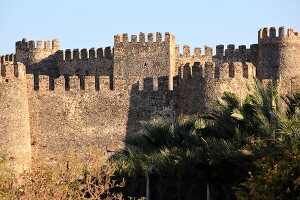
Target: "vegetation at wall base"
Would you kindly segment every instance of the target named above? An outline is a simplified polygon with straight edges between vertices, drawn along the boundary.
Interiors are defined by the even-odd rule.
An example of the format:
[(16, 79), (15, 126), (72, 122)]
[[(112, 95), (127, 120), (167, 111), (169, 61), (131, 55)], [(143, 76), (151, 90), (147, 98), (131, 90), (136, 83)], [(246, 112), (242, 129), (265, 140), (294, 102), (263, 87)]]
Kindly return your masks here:
[[(136, 147), (136, 151), (123, 150), (112, 158), (117, 161), (119, 167), (117, 172), (120, 177), (125, 177), (127, 185), (122, 192), (129, 195), (145, 196), (149, 189), (151, 199), (299, 199), (300, 161), (300, 154), (299, 129), (300, 125), (299, 110), (300, 94), (296, 93), (290, 96), (279, 97), (275, 81), (271, 81), (264, 87), (258, 80), (249, 94), (242, 103), (233, 93), (225, 93), (220, 101), (216, 102), (215, 110), (207, 115), (201, 116), (183, 116), (172, 123), (167, 123), (163, 121), (156, 121), (146, 126), (145, 133), (126, 137), (126, 144)], [(279, 108), (281, 102), (285, 102), (286, 112)], [(151, 186), (146, 186), (149, 181)]]
[(104, 157), (93, 155), (98, 158), (90, 163), (90, 160), (85, 162), (76, 160), (76, 155), (72, 154), (64, 161), (67, 161), (54, 166), (37, 166), (29, 172), (23, 174), (19, 177), (15, 177), (12, 172), (7, 169), (3, 164), (0, 169), (0, 199), (9, 200), (36, 200), (45, 199), (49, 200), (94, 199), (119, 200), (124, 199), (124, 197), (121, 193), (117, 192), (118, 188), (124, 187), (125, 183), (124, 178), (119, 181), (115, 180), (114, 175), (117, 166), (106, 161)]
[(249, 94), (242, 102), (233, 93), (225, 93), (220, 100), (216, 102), (214, 110), (206, 115), (196, 116), (182, 116), (171, 122), (158, 119), (146, 124), (144, 133), (128, 136), (124, 141), (133, 148), (120, 151), (107, 160), (96, 159), (97, 162), (84, 165), (77, 165), (69, 158), (67, 164), (54, 168), (43, 167), (34, 169), (28, 174), (24, 174), (22, 181), (17, 184), (16, 179), (9, 176), (11, 172), (5, 170), (5, 160), (1, 158), (0, 189), (0, 197), (4, 199), (136, 199), (131, 197), (154, 199), (184, 199), (191, 200), (207, 199), (274, 200), (299, 200), (300, 194), (300, 91), (284, 97), (278, 97), (277, 82), (270, 82), (264, 87), (258, 80)]

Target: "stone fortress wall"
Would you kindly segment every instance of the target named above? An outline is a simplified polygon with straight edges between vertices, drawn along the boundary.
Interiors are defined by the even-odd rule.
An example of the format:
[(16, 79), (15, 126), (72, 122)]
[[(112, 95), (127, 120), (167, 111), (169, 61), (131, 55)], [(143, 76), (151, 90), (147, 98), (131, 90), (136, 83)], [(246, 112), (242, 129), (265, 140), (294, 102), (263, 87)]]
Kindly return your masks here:
[(2, 106), (0, 110), (0, 133), (1, 137), (0, 142), (0, 149), (1, 155), (5, 155), (8, 161), (9, 166), (13, 168), (17, 173), (21, 173), (25, 170), (29, 169), (31, 164), (31, 154), (29, 114), (28, 97), (25, 70), (25, 66), (21, 63), (12, 63), (8, 64), (1, 68), (0, 84), (0, 105)]
[(106, 152), (111, 152), (124, 147), (123, 138), (142, 130), (143, 122), (158, 118), (173, 120), (179, 115), (204, 113), (210, 110), (215, 100), (221, 97), (222, 93), (227, 91), (236, 93), (239, 98), (243, 99), (248, 92), (247, 87), (257, 78), (261, 80), (275, 78), (280, 80), (280, 89), (283, 94), (289, 93), (297, 89), (300, 83), (299, 76), (300, 62), (300, 35), (291, 28), (286, 33), (281, 26), (277, 34), (275, 28), (263, 28), (258, 33), (258, 44), (254, 44), (247, 48), (244, 44), (237, 48), (232, 44), (228, 45), (226, 49), (221, 45), (216, 46), (216, 55), (212, 54), (212, 48), (205, 46), (203, 54), (200, 48), (195, 48), (192, 56), (188, 45), (183, 45), (183, 54), (178, 53), (180, 48), (176, 43), (175, 36), (168, 32), (164, 34), (156, 33), (154, 37), (153, 33), (134, 35), (123, 34), (114, 36), (114, 47), (66, 50), (60, 50), (59, 40), (47, 41), (28, 41), (24, 39), (16, 43), (16, 54), (1, 56), (0, 105), (3, 109), (0, 112), (1, 121), (0, 134), (3, 139), (0, 146), (0, 153), (6, 156), (11, 164), (18, 171), (28, 168), (39, 163), (41, 157), (45, 163), (55, 163), (63, 156), (63, 152), (67, 150), (74, 151), (79, 155), (86, 155), (88, 146), (99, 148)]

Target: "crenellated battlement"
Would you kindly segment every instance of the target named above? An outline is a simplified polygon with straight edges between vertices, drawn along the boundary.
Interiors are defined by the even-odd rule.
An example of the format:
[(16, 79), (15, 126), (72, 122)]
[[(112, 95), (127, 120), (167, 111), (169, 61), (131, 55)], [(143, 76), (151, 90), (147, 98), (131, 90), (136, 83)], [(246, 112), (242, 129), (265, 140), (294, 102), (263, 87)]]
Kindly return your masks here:
[(13, 54), (8, 54), (6, 55), (0, 56), (1, 62), (0, 60), (0, 65), (3, 65), (9, 63), (13, 63), (15, 59), (15, 55)]
[(239, 45), (237, 49), (234, 44), (229, 44), (225, 50), (224, 45), (221, 44), (216, 46), (216, 53), (214, 56), (215, 59), (223, 60), (223, 62), (233, 62), (238, 61), (242, 62), (249, 61), (255, 62), (257, 55), (258, 50), (258, 46), (259, 45), (255, 44), (250, 45), (250, 48), (247, 48), (246, 45)]
[(61, 76), (57, 78), (53, 78), (46, 75), (41, 75), (35, 76), (32, 74), (27, 74), (26, 77), (28, 85), (28, 87), (32, 89), (31, 90), (43, 92), (43, 91), (60, 92), (69, 92), (76, 91), (95, 92), (108, 91), (112, 90), (111, 87), (111, 81), (109, 76), (102, 76), (98, 77), (92, 76)]
[(257, 74), (260, 79), (267, 79), (280, 78), (286, 82), (290, 82), (289, 78), (296, 77), (300, 77), (299, 67), (300, 57), (300, 34), (291, 28), (286, 31), (284, 27), (279, 27), (277, 30), (274, 26), (270, 28), (263, 28), (258, 31), (258, 45), (259, 49), (258, 53)]
[(86, 49), (66, 49), (65, 51), (61, 50), (57, 51), (55, 55), (57, 63), (57, 67), (59, 70), (60, 75), (67, 75), (72, 76), (70, 75), (89, 76), (93, 75), (96, 76), (112, 76), (113, 70), (113, 49), (110, 47), (101, 48), (95, 49), (96, 48)]
[(199, 62), (196, 62), (191, 65), (188, 63), (179, 70), (179, 81), (173, 85), (178, 85), (179, 103), (178, 109), (180, 113), (190, 113), (195, 114), (209, 111), (216, 100), (222, 96), (224, 92), (232, 92), (239, 96), (241, 99), (245, 97), (248, 91), (247, 89), (247, 85), (254, 81), (255, 73), (255, 68), (253, 64), (249, 62), (226, 62), (222, 63), (208, 62), (203, 63)]
[(222, 80), (235, 79), (246, 79), (250, 78), (250, 79), (256, 76), (255, 67), (252, 63), (248, 62), (241, 62), (223, 63), (219, 65), (215, 63), (211, 62), (205, 62), (205, 64), (201, 64), (200, 62), (195, 62), (191, 67), (189, 62), (182, 68), (181, 77), (184, 80), (189, 80), (194, 79), (198, 80), (205, 79), (209, 80), (210, 79)]
[(110, 47), (107, 47), (103, 48), (97, 48), (99, 49), (92, 48), (88, 50), (89, 49), (76, 49), (70, 50), (72, 49), (66, 49), (65, 51), (61, 50), (60, 50), (56, 52), (58, 62), (59, 61), (65, 61), (88, 60), (93, 60), (108, 59), (112, 59), (113, 57), (113, 49)]
[(183, 58), (193, 57), (193, 58), (210, 57), (212, 56), (212, 48), (208, 46), (204, 46), (204, 54), (202, 54), (201, 48), (198, 47), (194, 48), (193, 54), (191, 56), (191, 52), (190, 47), (189, 45), (183, 45), (183, 50), (181, 55), (180, 52), (180, 47), (178, 44), (175, 48), (175, 51), (176, 57)]
[(171, 41), (172, 39), (172, 34), (171, 34), (168, 32), (165, 33), (164, 38), (163, 37), (161, 32), (156, 32), (155, 36), (156, 36), (154, 40), (154, 34), (152, 33), (148, 33), (147, 35), (147, 39), (146, 41), (145, 33), (140, 32), (139, 36), (135, 35), (128, 36), (130, 35), (128, 33), (118, 34), (114, 36), (114, 43), (115, 47), (126, 47), (134, 45), (149, 46), (157, 45), (156, 46), (162, 45)]
[(258, 39), (259, 43), (278, 42), (290, 40), (296, 40), (300, 41), (300, 34), (297, 32), (292, 28), (287, 29), (287, 33), (285, 30), (285, 27), (282, 26), (277, 29), (274, 27), (266, 28), (268, 27), (263, 28), (258, 31)]
[(5, 82), (8, 82), (12, 80), (19, 79), (24, 79), (25, 77), (26, 72), (26, 68), (24, 64), (17, 62), (8, 62), (10, 63), (5, 63), (2, 65), (0, 65), (1, 69), (1, 76), (2, 80), (5, 80)]
[[(46, 75), (40, 75), (36, 76), (32, 74), (27, 74), (26, 77), (28, 86), (31, 90), (43, 92), (45, 91), (56, 92), (70, 92), (74, 91), (93, 92), (102, 92), (115, 91), (113, 90), (120, 91), (124, 89), (126, 84), (124, 80), (120, 80), (116, 79), (118, 87), (111, 89), (111, 80), (109, 76), (101, 76), (97, 77), (93, 76), (61, 76), (57, 78), (52, 78)], [(146, 77), (137, 81), (138, 85), (139, 91), (148, 91), (146, 92), (155, 91), (169, 91), (169, 76), (163, 76), (156, 78), (150, 77)]]
[(52, 42), (48, 41), (46, 41), (36, 40), (38, 41), (30, 40), (29, 41), (25, 38), (24, 37), (21, 41), (17, 41), (16, 44), (16, 51), (20, 50), (24, 51), (39, 50), (59, 50), (60, 46), (60, 43), (58, 39), (53, 39)]
[(216, 46), (216, 52), (215, 56), (221, 58), (225, 56), (226, 57), (245, 57), (249, 56), (254, 53), (257, 52), (257, 45), (255, 44), (250, 45), (250, 48), (247, 48), (246, 45), (239, 45), (237, 49), (234, 44), (229, 44), (226, 49), (224, 49), (224, 45), (221, 44)]
[(52, 76), (57, 76), (58, 72), (54, 69), (56, 68), (55, 63), (55, 58), (54, 54), (59, 50), (60, 46), (59, 40), (55, 39), (51, 41), (53, 42), (47, 41), (40, 41), (42, 40), (35, 41), (31, 40), (29, 41), (25, 38), (22, 39), (24, 40), (16, 42), (16, 46), (15, 61), (20, 62), (21, 62), (25, 65), (27, 69), (27, 73), (33, 73), (52, 74)]
[(248, 48), (247, 49), (246, 45), (241, 45), (236, 48), (234, 44), (229, 44), (225, 49), (225, 45), (221, 44), (216, 46), (216, 52), (214, 56), (212, 53), (212, 48), (207, 46), (205, 46), (204, 50), (205, 48), (204, 55), (201, 51), (201, 48), (194, 48), (194, 52), (191, 56), (191, 51), (190, 46), (186, 45), (183, 46), (182, 54), (180, 54), (180, 47), (176, 44), (175, 50), (175, 54), (178, 61), (177, 60), (177, 65), (178, 67), (183, 66), (187, 63), (193, 64), (194, 63), (201, 62), (202, 64), (206, 62), (214, 62), (218, 64), (226, 62), (230, 63), (235, 62), (248, 62), (257, 63), (258, 50), (258, 46), (257, 44), (253, 44)]
[(152, 33), (147, 33), (147, 41), (144, 33), (140, 33), (138, 39), (137, 35), (131, 35), (129, 41), (129, 36), (127, 33), (120, 35), (115, 35), (114, 40), (114, 68), (113, 73), (114, 77), (122, 77), (126, 78), (139, 77), (145, 77), (166, 76), (170, 75), (172, 70), (170, 66), (171, 58), (171, 53), (173, 57), (173, 54), (175, 42), (175, 37), (168, 32), (166, 32), (163, 39), (162, 33), (158, 32), (156, 33), (155, 41)]
[(160, 77), (154, 77), (156, 78), (150, 77), (146, 77), (138, 81), (138, 85), (139, 91), (149, 92), (154, 91), (161, 91), (159, 92), (166, 91), (170, 91), (169, 88), (169, 77), (167, 76), (162, 76)]

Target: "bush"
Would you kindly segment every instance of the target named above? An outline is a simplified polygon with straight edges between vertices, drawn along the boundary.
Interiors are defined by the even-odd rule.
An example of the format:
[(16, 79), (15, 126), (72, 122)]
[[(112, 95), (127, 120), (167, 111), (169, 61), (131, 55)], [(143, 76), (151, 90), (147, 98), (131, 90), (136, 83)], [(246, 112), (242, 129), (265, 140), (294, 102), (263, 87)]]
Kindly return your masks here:
[(110, 163), (102, 156), (98, 157), (98, 159), (92, 159), (93, 163), (89, 158), (84, 162), (78, 161), (75, 156), (72, 155), (67, 157), (65, 161), (55, 166), (38, 166), (31, 170), (31, 172), (25, 173), (18, 178), (2, 164), (0, 171), (0, 199), (34, 199), (40, 199), (123, 199), (123, 195), (115, 191), (119, 188), (124, 187), (125, 183), (125, 179), (118, 180), (114, 180), (114, 174), (116, 169), (115, 165)]
[[(277, 138), (273, 139), (271, 144), (264, 145), (258, 144), (253, 147), (259, 152), (260, 158), (255, 163), (256, 170), (249, 173), (250, 176), (248, 180), (242, 184), (236, 190), (237, 198), (243, 200), (254, 199), (291, 200), (300, 200), (300, 133), (300, 119), (295, 119), (282, 124), (281, 133)], [(255, 143), (261, 143), (265, 141), (258, 141)]]

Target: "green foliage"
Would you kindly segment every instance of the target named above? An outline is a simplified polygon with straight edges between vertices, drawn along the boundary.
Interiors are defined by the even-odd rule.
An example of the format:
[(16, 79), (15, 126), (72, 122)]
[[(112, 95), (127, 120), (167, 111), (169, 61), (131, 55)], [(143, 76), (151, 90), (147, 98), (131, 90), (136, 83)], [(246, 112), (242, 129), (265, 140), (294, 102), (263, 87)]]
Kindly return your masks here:
[[(146, 175), (150, 173), (151, 195), (153, 199), (206, 199), (206, 187), (214, 199), (299, 199), (299, 127), (300, 122), (299, 117), (300, 94), (295, 94), (284, 98), (287, 105), (287, 112), (279, 111), (279, 99), (276, 81), (270, 81), (265, 87), (257, 80), (254, 88), (242, 103), (233, 93), (225, 93), (220, 101), (216, 102), (214, 111), (204, 116), (182, 117), (172, 124), (161, 122), (147, 125), (145, 134), (129, 136), (126, 140), (127, 144), (137, 147), (137, 151), (123, 151), (116, 155), (113, 159), (117, 160), (119, 168), (118, 174), (128, 180), (124, 193), (129, 195), (140, 196), (145, 194), (145, 183)], [(235, 195), (232, 188), (236, 188)]]
[(138, 196), (145, 195), (144, 191), (145, 185), (146, 174), (150, 173), (152, 195), (156, 199), (201, 199), (205, 197), (206, 183), (210, 184), (215, 197), (222, 196), (227, 196), (229, 199), (232, 194), (231, 186), (237, 184), (246, 173), (249, 166), (249, 155), (244, 154), (245, 150), (243, 143), (246, 139), (239, 134), (236, 134), (229, 139), (210, 137), (205, 136), (201, 133), (210, 125), (204, 119), (197, 117), (181, 117), (173, 124), (156, 123), (147, 125), (145, 134), (131, 136), (126, 139), (127, 143), (139, 149), (135, 152), (129, 151), (123, 151), (114, 156), (114, 159), (118, 161), (120, 176), (126, 177), (127, 183), (124, 194)]
[[(287, 106), (287, 109), (285, 113), (279, 112), (277, 101), (266, 96), (271, 96), (271, 89), (270, 85), (265, 89), (269, 91), (263, 93), (260, 98), (256, 97), (254, 102), (258, 108), (255, 111), (254, 116), (256, 121), (260, 123), (258, 127), (261, 133), (251, 140), (250, 146), (256, 158), (255, 164), (255, 170), (249, 171), (249, 179), (236, 189), (236, 194), (239, 199), (299, 199), (300, 193), (299, 181), (300, 179), (300, 143), (299, 139), (300, 123), (298, 112), (299, 108), (299, 101), (300, 95), (297, 93), (283, 98)], [(262, 93), (262, 87), (259, 91)], [(258, 106), (260, 103), (262, 106)]]
[(300, 91), (297, 91), (297, 92), (289, 96), (282, 97), (285, 102), (287, 106), (286, 115), (290, 118), (300, 118)]
[(257, 170), (250, 174), (249, 179), (238, 188), (236, 192), (238, 199), (276, 199), (280, 200), (287, 199), (285, 200), (299, 199), (300, 195), (300, 120), (287, 121), (281, 130), (281, 134), (273, 141), (273, 145), (270, 146), (263, 144), (263, 141), (256, 141), (257, 144), (253, 147), (260, 151), (260, 158), (255, 163), (256, 168)]

